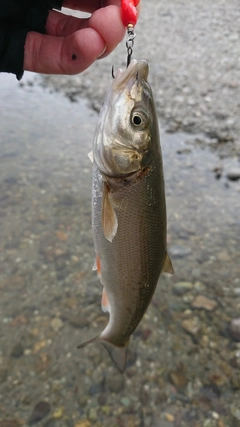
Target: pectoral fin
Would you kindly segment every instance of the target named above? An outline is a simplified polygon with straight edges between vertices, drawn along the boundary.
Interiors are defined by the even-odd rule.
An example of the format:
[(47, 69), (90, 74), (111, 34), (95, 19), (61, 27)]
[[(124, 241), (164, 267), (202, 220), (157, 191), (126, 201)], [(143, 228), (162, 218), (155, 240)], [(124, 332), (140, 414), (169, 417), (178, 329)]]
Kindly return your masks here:
[(162, 270), (162, 272), (165, 272), (170, 274), (174, 274), (174, 271), (171, 260), (168, 254), (166, 254)]
[(118, 222), (117, 217), (112, 205), (110, 198), (110, 192), (108, 187), (106, 183), (104, 183), (103, 191), (102, 212), (102, 222), (103, 232), (105, 237), (108, 241), (112, 242), (113, 239), (117, 232)]
[(93, 155), (93, 151), (90, 151), (88, 154), (88, 156), (91, 162), (93, 163), (94, 162)]

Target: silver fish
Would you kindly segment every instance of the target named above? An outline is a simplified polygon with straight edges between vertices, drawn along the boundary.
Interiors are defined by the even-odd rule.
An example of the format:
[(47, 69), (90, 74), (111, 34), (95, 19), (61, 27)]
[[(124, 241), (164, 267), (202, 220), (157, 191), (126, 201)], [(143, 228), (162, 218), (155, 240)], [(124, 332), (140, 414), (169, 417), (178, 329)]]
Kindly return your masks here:
[(95, 135), (92, 157), (93, 169), (92, 223), (98, 273), (103, 286), (102, 307), (104, 311), (109, 311), (109, 323), (99, 336), (79, 346), (79, 348), (93, 342), (101, 342), (107, 349), (112, 359), (121, 372), (125, 370), (126, 351), (130, 337), (140, 322), (152, 298), (161, 272), (173, 273), (172, 264), (167, 253), (166, 234), (166, 208), (162, 159), (159, 136), (158, 123), (152, 92), (148, 81), (148, 63), (143, 60), (139, 61), (133, 60), (125, 71), (119, 70), (110, 88), (101, 111)]

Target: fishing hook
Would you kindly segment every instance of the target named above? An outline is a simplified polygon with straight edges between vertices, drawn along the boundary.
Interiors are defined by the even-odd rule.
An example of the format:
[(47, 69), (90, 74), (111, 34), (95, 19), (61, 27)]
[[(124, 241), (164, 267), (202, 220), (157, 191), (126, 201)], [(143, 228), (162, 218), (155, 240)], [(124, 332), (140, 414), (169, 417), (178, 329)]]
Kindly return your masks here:
[(112, 78), (115, 79), (114, 69), (114, 65), (112, 65)]

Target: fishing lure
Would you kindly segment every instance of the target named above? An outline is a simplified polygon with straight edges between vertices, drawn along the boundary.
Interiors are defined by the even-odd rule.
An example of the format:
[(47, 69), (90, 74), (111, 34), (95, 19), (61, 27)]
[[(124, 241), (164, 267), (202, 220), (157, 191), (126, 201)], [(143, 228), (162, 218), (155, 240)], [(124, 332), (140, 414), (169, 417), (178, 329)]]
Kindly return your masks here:
[(121, 0), (121, 13), (122, 21), (124, 25), (127, 29), (127, 39), (126, 43), (127, 51), (127, 68), (131, 60), (135, 36), (134, 28), (137, 22), (138, 17), (138, 13), (136, 8), (139, 3), (140, 0)]

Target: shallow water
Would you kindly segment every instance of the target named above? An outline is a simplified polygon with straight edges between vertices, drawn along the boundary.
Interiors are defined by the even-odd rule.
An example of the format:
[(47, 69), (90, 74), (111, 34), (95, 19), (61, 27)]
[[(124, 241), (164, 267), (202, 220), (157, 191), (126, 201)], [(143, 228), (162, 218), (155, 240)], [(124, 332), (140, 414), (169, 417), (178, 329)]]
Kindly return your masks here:
[[(26, 425), (37, 402), (45, 401), (50, 404), (49, 411), (40, 409), (39, 426), (79, 426), (109, 426), (239, 426), (240, 360), (240, 346), (229, 334), (230, 320), (240, 316), (240, 181), (230, 181), (225, 174), (239, 164), (238, 159), (221, 159), (209, 149), (202, 149), (202, 135), (168, 134), (161, 128), (161, 140), (164, 162), (168, 215), (168, 232), (169, 252), (174, 265), (175, 275), (162, 277), (149, 310), (134, 335), (130, 345), (128, 368), (123, 378), (117, 373), (104, 349), (94, 345), (80, 351), (75, 348), (79, 343), (96, 335), (103, 327), (106, 321), (100, 310), (101, 287), (92, 268), (94, 256), (91, 229), (91, 164), (87, 155), (91, 149), (97, 115), (87, 107), (87, 100), (72, 103), (59, 93), (52, 93), (41, 88), (26, 74), (21, 86), (12, 76), (0, 75), (0, 274), (0, 420), (15, 419), (13, 426)], [(194, 299), (201, 294), (216, 302), (216, 308), (194, 308)], [(187, 288), (180, 284), (183, 280), (188, 283)], [(198, 331), (191, 329), (195, 323)]]

